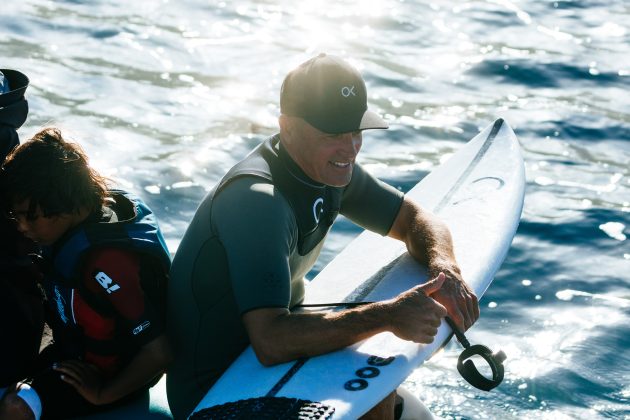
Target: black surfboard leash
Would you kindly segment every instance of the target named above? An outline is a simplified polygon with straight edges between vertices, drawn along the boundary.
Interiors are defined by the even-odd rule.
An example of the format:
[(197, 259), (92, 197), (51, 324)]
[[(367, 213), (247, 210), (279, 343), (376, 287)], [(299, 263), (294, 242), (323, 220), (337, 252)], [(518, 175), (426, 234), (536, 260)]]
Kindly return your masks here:
[[(457, 368), (460, 374), (468, 383), (477, 388), (485, 391), (489, 391), (498, 386), (502, 381), (504, 377), (504, 368), (503, 363), (507, 357), (505, 353), (501, 350), (494, 353), (487, 347), (481, 344), (471, 345), (462, 331), (458, 329), (453, 320), (449, 317), (445, 317), (445, 320), (451, 328), (457, 339), (464, 348), (458, 359)], [(492, 373), (491, 380), (479, 372), (472, 359), (473, 356), (480, 356), (490, 366)]]
[[(468, 383), (476, 388), (486, 391), (490, 391), (499, 385), (502, 381), (504, 377), (504, 368), (503, 363), (507, 357), (505, 353), (501, 350), (494, 353), (486, 346), (479, 344), (471, 345), (463, 332), (459, 329), (451, 318), (447, 316), (445, 320), (452, 330), (455, 336), (464, 349), (458, 358), (457, 369), (460, 374)], [(302, 304), (295, 306), (302, 308), (335, 307), (342, 307), (351, 308), (369, 304), (374, 302), (363, 301), (361, 302), (342, 302), (315, 304)], [(492, 372), (492, 378), (488, 378), (479, 371), (472, 359), (475, 356), (479, 356), (487, 363)]]

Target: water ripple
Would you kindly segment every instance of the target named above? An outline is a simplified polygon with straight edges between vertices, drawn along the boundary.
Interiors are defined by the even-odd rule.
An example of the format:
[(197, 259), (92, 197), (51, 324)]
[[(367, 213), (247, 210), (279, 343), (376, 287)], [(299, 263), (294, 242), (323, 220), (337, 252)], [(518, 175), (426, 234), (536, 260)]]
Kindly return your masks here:
[[(305, 2), (243, 0), (239, 2), (85, 0), (4, 2), (0, 21), (0, 51), (4, 67), (22, 69), (31, 79), (28, 95), (30, 115), (20, 134), (25, 139), (45, 124), (60, 125), (85, 147), (95, 168), (142, 195), (159, 216), (170, 249), (174, 251), (199, 201), (230, 167), (277, 128), (279, 89), (286, 71), (321, 51), (349, 58), (364, 74), (369, 90), (369, 106), (387, 117), (391, 130), (366, 132), (360, 159), (370, 171), (404, 192), (495, 118), (504, 117), (517, 132), (527, 166), (527, 192), (522, 222), (504, 265), (482, 301), (482, 315), (470, 338), (502, 346), (508, 351), (506, 382), (490, 394), (471, 389), (454, 371), (458, 347), (450, 344), (437, 358), (416, 371), (407, 383), (436, 413), (448, 418), (601, 418), (630, 416), (628, 404), (630, 397), (628, 288), (630, 205), (630, 41), (630, 10), (623, 0), (554, 1), (550, 2), (499, 0), (476, 1), (382, 0), (362, 4), (325, 0)], [(336, 225), (311, 276), (317, 273), (361, 230), (342, 217)]]

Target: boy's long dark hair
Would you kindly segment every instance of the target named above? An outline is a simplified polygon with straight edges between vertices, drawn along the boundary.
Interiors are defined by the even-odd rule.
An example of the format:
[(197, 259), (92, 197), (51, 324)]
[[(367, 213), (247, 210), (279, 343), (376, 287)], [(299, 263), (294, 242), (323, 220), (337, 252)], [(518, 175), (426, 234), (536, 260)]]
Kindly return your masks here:
[(87, 157), (79, 145), (65, 141), (60, 131), (55, 128), (45, 128), (36, 134), (33, 138), (14, 149), (8, 156), (3, 165), (0, 174), (0, 191), (2, 195), (2, 207), (5, 212), (10, 211), (13, 206), (26, 200), (30, 200), (27, 217), (34, 219), (38, 206), (46, 217), (64, 214), (78, 213), (82, 209), (87, 209), (91, 212), (101, 208), (107, 195), (107, 180), (89, 166)]

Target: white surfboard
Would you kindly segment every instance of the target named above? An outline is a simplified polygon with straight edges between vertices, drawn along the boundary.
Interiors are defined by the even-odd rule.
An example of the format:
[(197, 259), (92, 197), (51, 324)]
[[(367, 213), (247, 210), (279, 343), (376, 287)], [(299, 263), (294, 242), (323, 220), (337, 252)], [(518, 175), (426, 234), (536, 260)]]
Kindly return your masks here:
[[(500, 119), (490, 125), (408, 192), (407, 196), (436, 214), (447, 223), (453, 237), (456, 255), (464, 278), (479, 297), (483, 295), (506, 256), (520, 219), (524, 196), (524, 167), (517, 139), (507, 123)], [(443, 322), (433, 343), (422, 345), (402, 340), (390, 333), (381, 333), (347, 348), (327, 354), (271, 367), (263, 367), (257, 360), (251, 347), (245, 350), (214, 385), (194, 411), (227, 403), (251, 398), (269, 396), (295, 398), (317, 402), (334, 408), (333, 419), (357, 419), (400, 385), (415, 369), (448, 341), (452, 330)], [(427, 280), (425, 270), (409, 256), (402, 242), (365, 231), (352, 242), (310, 282), (306, 290), (306, 303), (358, 302), (384, 300)]]

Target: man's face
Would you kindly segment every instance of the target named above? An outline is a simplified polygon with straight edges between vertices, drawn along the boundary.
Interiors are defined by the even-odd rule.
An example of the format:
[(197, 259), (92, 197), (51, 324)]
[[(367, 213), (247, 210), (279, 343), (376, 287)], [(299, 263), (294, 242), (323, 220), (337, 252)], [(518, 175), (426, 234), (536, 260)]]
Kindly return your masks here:
[(317, 129), (304, 121), (300, 120), (297, 124), (297, 130), (293, 131), (293, 139), (287, 148), (291, 156), (301, 168), (311, 179), (330, 186), (339, 187), (345, 186), (350, 182), (356, 157), (362, 147), (362, 131), (338, 134), (327, 134)]
[(49, 246), (55, 243), (59, 239), (72, 227), (76, 224), (73, 215), (65, 214), (61, 214), (48, 217), (44, 216), (40, 208), (38, 208), (32, 218), (28, 218), (29, 200), (26, 200), (14, 206), (10, 216), (16, 222), (17, 228), (25, 236), (33, 241), (45, 246)]

